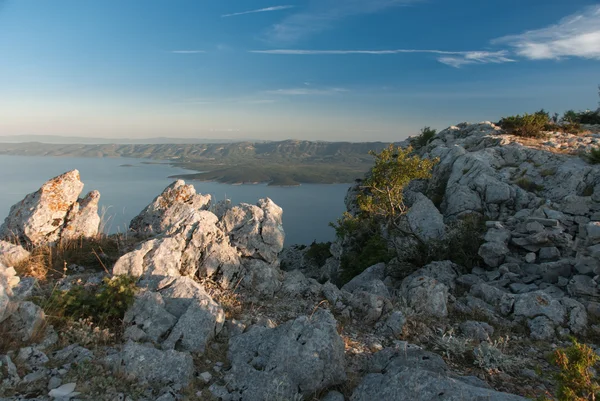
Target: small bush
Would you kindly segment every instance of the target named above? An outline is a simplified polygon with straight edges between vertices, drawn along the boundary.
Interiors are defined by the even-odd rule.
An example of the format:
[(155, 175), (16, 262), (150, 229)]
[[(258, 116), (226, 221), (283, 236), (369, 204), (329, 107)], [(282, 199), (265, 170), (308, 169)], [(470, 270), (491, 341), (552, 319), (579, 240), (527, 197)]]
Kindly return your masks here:
[(522, 365), (523, 362), (520, 358), (504, 353), (508, 347), (508, 337), (504, 337), (491, 342), (483, 342), (474, 349), (473, 352), (476, 365), (485, 370), (493, 372), (501, 371), (508, 372), (513, 371)]
[(371, 218), (382, 218), (391, 222), (408, 210), (403, 201), (403, 190), (412, 180), (430, 178), (433, 167), (438, 163), (439, 159), (429, 160), (412, 154), (412, 148), (402, 149), (391, 144), (379, 153), (369, 152), (377, 159), (368, 176), (363, 182), (363, 192), (358, 195), (357, 200), (362, 213)]
[(330, 251), (331, 244), (330, 242), (324, 243), (317, 243), (315, 240), (309, 247), (305, 255), (308, 259), (312, 261), (319, 266), (323, 266), (328, 258), (330, 258), (332, 255)]
[(580, 344), (574, 339), (573, 344), (570, 348), (556, 350), (553, 356), (553, 362), (560, 370), (556, 377), (558, 384), (557, 394), (558, 401), (587, 401), (594, 400), (600, 396), (600, 386), (594, 376), (593, 369), (599, 358), (596, 354), (593, 349), (584, 344)]
[(600, 148), (592, 148), (588, 154), (586, 156), (587, 161), (591, 164), (600, 164)]
[(73, 286), (69, 291), (62, 291), (55, 289), (47, 299), (39, 301), (40, 305), (47, 315), (60, 321), (74, 321), (90, 319), (95, 324), (101, 327), (108, 328), (120, 327), (125, 311), (133, 304), (136, 288), (136, 278), (128, 276), (118, 276), (113, 279), (105, 278), (101, 285), (95, 287)]
[(538, 138), (546, 136), (542, 132), (548, 123), (549, 118), (546, 112), (538, 112), (534, 114), (524, 114), (523, 116), (519, 115), (502, 118), (499, 124), (507, 133), (519, 136), (526, 137)]
[(411, 140), (411, 144), (415, 149), (419, 149), (424, 147), (432, 141), (435, 136), (437, 132), (436, 130), (431, 128), (427, 126), (422, 129), (420, 135), (416, 137)]
[(592, 124), (590, 125), (600, 124), (600, 114), (596, 112), (587, 110), (582, 112), (576, 112), (572, 110), (568, 110), (570, 111), (565, 112), (562, 118), (563, 122), (571, 123), (584, 124)]
[(544, 186), (536, 184), (530, 180), (524, 177), (520, 177), (515, 183), (516, 185), (525, 190), (529, 192), (539, 192), (544, 190)]
[(372, 234), (366, 239), (362, 239), (351, 251), (347, 252), (342, 256), (341, 263), (341, 271), (340, 278), (343, 284), (347, 283), (353, 278), (361, 273), (367, 268), (381, 262), (388, 263), (396, 254), (388, 248), (387, 241), (379, 234)]

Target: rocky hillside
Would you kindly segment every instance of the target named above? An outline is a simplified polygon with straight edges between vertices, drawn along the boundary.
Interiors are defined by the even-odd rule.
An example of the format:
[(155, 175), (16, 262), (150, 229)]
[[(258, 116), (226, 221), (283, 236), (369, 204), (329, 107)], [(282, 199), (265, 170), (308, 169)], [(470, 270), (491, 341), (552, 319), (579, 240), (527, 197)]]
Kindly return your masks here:
[[(9, 400), (35, 399), (146, 400), (521, 400), (555, 393), (554, 368), (546, 358), (554, 350), (568, 345), (572, 335), (596, 349), (600, 332), (600, 168), (589, 164), (575, 153), (598, 145), (600, 135), (555, 135), (552, 140), (527, 141), (505, 134), (491, 123), (464, 124), (442, 131), (420, 152), (423, 157), (439, 157), (432, 180), (415, 181), (404, 191), (409, 210), (395, 229), (386, 231), (385, 240), (394, 257), (371, 266), (346, 283), (340, 280), (352, 238), (341, 238), (324, 252), (294, 247), (283, 250), (282, 210), (270, 199), (259, 200), (256, 205), (215, 202), (180, 180), (171, 185), (134, 219), (127, 234), (108, 238), (98, 234), (97, 192), (78, 200), (83, 186), (76, 171), (54, 178), (14, 207), (0, 231), (0, 335), (0, 397)], [(476, 232), (476, 261), (467, 267), (432, 252), (418, 260), (416, 253), (450, 244), (462, 222), (477, 216), (483, 221), (480, 239)], [(355, 194), (361, 190), (360, 183), (350, 191), (347, 200), (349, 212), (356, 212)]]

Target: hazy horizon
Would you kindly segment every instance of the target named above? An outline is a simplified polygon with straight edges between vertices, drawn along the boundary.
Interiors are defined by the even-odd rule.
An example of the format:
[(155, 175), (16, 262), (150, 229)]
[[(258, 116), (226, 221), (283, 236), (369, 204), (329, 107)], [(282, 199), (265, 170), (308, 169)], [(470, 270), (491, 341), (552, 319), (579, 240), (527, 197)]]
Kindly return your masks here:
[(600, 6), (597, 1), (583, 0), (478, 1), (474, 0), (323, 0), (216, 2), (150, 0), (143, 2), (108, 0), (102, 2), (23, 0), (0, 0), (0, 89), (0, 135), (50, 135), (98, 138), (191, 138), (252, 140), (397, 141), (417, 133), (425, 125), (440, 129), (465, 121), (499, 120), (502, 116), (545, 109), (555, 113), (597, 107), (600, 52)]

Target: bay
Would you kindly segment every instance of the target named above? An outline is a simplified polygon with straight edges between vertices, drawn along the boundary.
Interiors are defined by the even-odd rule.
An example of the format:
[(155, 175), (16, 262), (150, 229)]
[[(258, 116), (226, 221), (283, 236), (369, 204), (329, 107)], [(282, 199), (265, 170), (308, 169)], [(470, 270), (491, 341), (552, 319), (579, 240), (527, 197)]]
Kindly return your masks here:
[[(70, 170), (78, 169), (85, 186), (82, 195), (94, 189), (101, 192), (100, 207), (104, 212), (105, 231), (109, 233), (125, 232), (130, 221), (167, 186), (175, 180), (168, 176), (193, 172), (166, 164), (148, 160), (124, 158), (89, 158), (22, 156), (0, 156), (0, 223), (7, 216), (11, 206), (21, 200), (26, 195), (37, 190), (47, 180)], [(295, 187), (275, 187), (264, 184), (248, 185), (233, 185), (210, 182), (189, 181), (200, 193), (212, 195), (214, 201), (229, 199), (236, 205), (243, 202), (253, 204), (262, 198), (269, 197), (284, 210), (283, 217), (284, 229), (286, 233), (286, 245), (297, 244), (309, 244), (313, 241), (322, 242), (333, 240), (335, 233), (328, 223), (335, 220), (345, 211), (344, 198), (350, 184), (307, 184)]]

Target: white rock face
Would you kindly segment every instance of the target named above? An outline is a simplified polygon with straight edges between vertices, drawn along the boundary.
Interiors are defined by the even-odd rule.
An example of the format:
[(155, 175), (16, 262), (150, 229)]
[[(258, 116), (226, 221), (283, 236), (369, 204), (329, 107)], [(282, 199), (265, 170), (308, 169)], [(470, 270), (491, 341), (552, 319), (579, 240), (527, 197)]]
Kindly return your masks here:
[(28, 195), (20, 202), (14, 205), (4, 223), (0, 228), (0, 238), (10, 240), (17, 240), (25, 244), (37, 246), (49, 243), (54, 243), (62, 239), (68, 239), (80, 237), (90, 237), (97, 234), (100, 220), (97, 214), (97, 204), (100, 195), (96, 190), (82, 200), (78, 198), (84, 186), (77, 170), (73, 170), (48, 181), (37, 191)]
[(30, 256), (30, 252), (29, 252), (19, 245), (16, 245), (6, 241), (0, 241), (0, 262), (8, 266), (15, 265), (26, 259)]
[(8, 268), (0, 262), (0, 322), (2, 322), (16, 309), (17, 305), (11, 303), (11, 298), (13, 295), (12, 289), (20, 282), (19, 278), (13, 268)]
[(425, 242), (432, 240), (439, 240), (445, 237), (445, 226), (443, 217), (431, 200), (421, 193), (417, 193), (415, 201), (409, 210), (406, 215), (409, 225), (414, 234), (421, 240)]
[(260, 200), (256, 205), (243, 204), (233, 207), (228, 204), (221, 205), (220, 217), (205, 209), (211, 199), (195, 193), (193, 186), (178, 181), (169, 187), (131, 223), (131, 227), (144, 234), (161, 233), (161, 235), (144, 242), (135, 250), (121, 257), (114, 266), (113, 275), (129, 274), (139, 277), (162, 276), (172, 277), (197, 275), (211, 278), (225, 288), (232, 288), (238, 283), (258, 294), (269, 297), (280, 287), (282, 276), (278, 264), (278, 256), (283, 248), (284, 234), (282, 226), (282, 209), (269, 199)]

